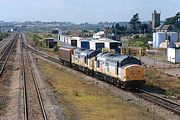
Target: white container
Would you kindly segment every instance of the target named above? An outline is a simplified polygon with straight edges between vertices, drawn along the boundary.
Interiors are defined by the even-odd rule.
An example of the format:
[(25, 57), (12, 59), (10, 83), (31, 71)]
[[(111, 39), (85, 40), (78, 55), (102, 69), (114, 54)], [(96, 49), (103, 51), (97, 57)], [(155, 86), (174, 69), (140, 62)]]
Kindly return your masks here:
[(62, 42), (64, 42), (66, 36), (62, 35), (58, 35), (58, 40)]
[(100, 49), (105, 47), (105, 45), (103, 41), (95, 40), (91, 40), (90, 42), (89, 40), (90, 49), (95, 50)]

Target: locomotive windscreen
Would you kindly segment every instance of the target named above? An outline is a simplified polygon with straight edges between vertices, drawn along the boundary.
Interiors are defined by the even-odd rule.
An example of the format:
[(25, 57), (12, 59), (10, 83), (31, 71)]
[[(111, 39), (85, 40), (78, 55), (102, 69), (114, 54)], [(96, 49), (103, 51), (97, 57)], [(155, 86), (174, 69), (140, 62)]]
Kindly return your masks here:
[(138, 58), (130, 57), (125, 58), (120, 64), (120, 67), (124, 66), (128, 64), (135, 64), (142, 65), (140, 60), (136, 59)]

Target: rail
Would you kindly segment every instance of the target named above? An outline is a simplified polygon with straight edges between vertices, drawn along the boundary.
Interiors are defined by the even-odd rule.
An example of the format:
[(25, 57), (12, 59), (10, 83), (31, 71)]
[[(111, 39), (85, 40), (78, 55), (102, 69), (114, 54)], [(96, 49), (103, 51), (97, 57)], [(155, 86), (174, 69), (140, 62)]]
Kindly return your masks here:
[(3, 72), (8, 60), (14, 46), (17, 40), (17, 35), (19, 34), (16, 34), (12, 40), (11, 39), (11, 43), (10, 41), (9, 43), (5, 49), (0, 57), (1, 65), (0, 63), (1, 67), (0, 72), (0, 76), (1, 76)]
[[(138, 96), (149, 101), (161, 106), (178, 114), (180, 114), (180, 106), (179, 104), (169, 100), (156, 95), (148, 92), (144, 90), (140, 89), (140, 93), (138, 93)], [(36, 54), (41, 56), (42, 57), (50, 60), (54, 62), (59, 63), (58, 59), (49, 55), (46, 54), (31, 47), (27, 45), (24, 45), (25, 48)]]
[[(24, 120), (28, 120), (29, 119), (28, 112), (28, 102), (27, 93), (26, 78), (25, 65), (23, 51), (24, 53), (23, 49), (23, 45), (24, 41), (23, 42), (23, 37), (21, 36), (22, 37), (21, 40), (21, 46), (22, 44), (21, 49), (21, 57), (22, 63), (23, 63), (21, 67), (22, 71), (22, 76), (24, 87), (23, 91), (24, 101)], [(31, 64), (30, 57), (28, 53), (27, 56), (27, 60), (29, 64), (30, 69), (31, 68), (30, 72), (31, 72), (32, 77), (36, 92), (38, 99), (42, 114), (44, 120), (48, 120), (47, 117), (43, 102), (39, 87), (38, 86), (37, 81), (36, 79), (34, 70)]]
[(141, 96), (140, 97), (156, 104), (165, 108), (174, 112), (179, 115), (180, 115), (180, 104), (177, 103), (168, 99), (162, 97), (155, 94), (149, 92), (142, 89), (138, 90), (141, 92), (137, 94), (139, 95), (137, 96)]

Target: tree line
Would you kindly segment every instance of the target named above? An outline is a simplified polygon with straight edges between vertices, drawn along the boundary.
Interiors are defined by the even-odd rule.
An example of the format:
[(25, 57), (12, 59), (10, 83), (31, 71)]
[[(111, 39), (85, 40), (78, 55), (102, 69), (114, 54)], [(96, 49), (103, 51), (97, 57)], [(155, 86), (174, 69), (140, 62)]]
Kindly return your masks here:
[(115, 35), (130, 33), (128, 34), (132, 33), (136, 34), (137, 33), (149, 33), (153, 30), (151, 30), (151, 25), (146, 23), (142, 23), (140, 20), (139, 15), (137, 12), (131, 19), (128, 24), (128, 26), (126, 25), (127, 26), (121, 25), (120, 27), (119, 23), (116, 23), (116, 24), (112, 26), (111, 31), (112, 29), (112, 33), (117, 34)]

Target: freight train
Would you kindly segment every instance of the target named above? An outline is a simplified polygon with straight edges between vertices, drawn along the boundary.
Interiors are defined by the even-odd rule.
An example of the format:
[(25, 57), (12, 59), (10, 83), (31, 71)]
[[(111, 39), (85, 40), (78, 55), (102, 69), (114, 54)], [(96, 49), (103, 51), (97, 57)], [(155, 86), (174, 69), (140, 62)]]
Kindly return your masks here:
[(59, 62), (63, 64), (71, 67), (76, 70), (80, 71), (84, 73), (92, 76), (104, 81), (112, 84), (116, 86), (120, 87), (124, 89), (136, 89), (141, 87), (145, 84), (144, 73), (144, 68), (140, 60), (132, 56), (128, 55), (123, 55), (111, 53), (104, 53), (100, 51), (96, 50), (91, 50), (87, 49), (70, 47), (65, 46), (60, 48), (59, 49)]

